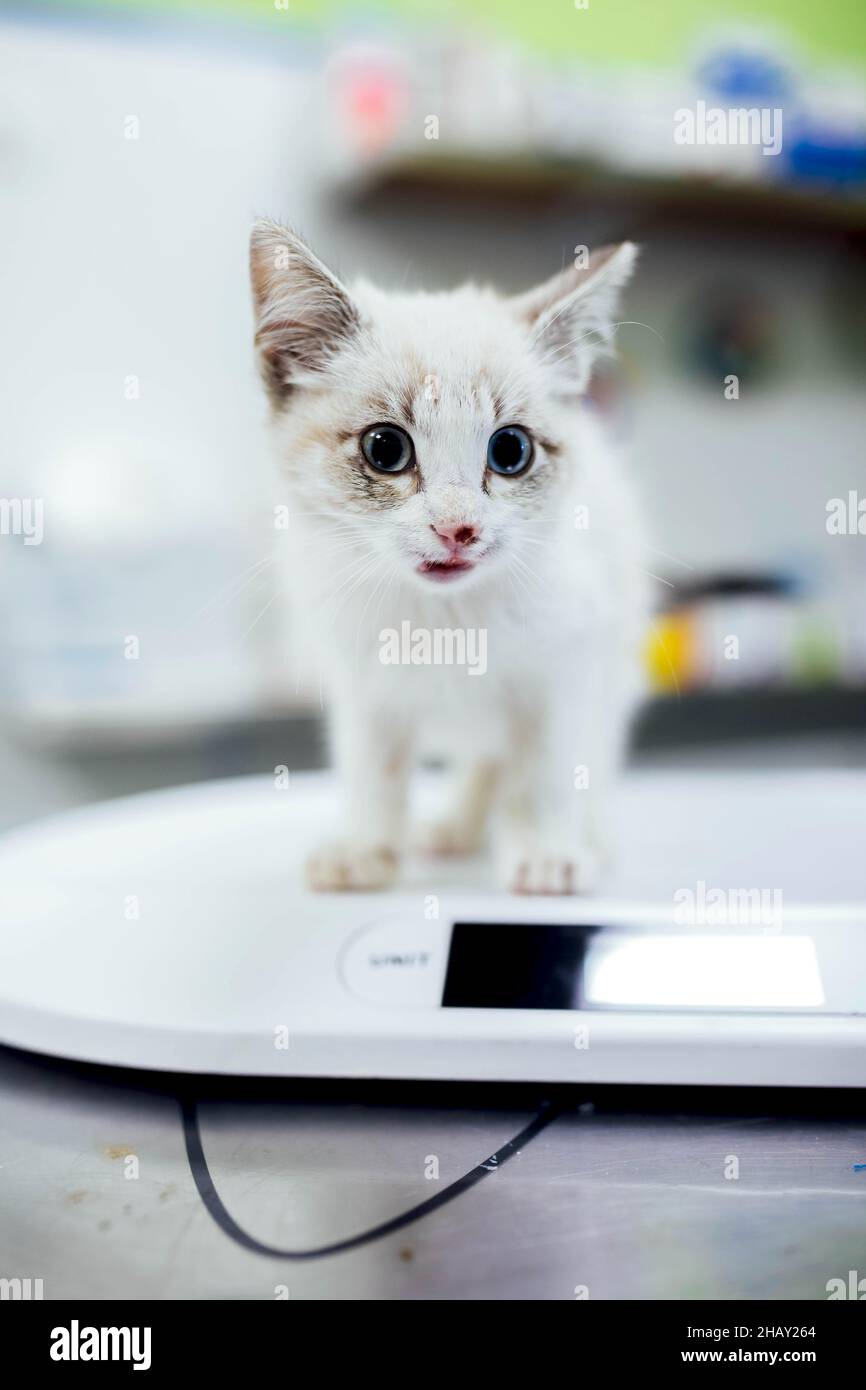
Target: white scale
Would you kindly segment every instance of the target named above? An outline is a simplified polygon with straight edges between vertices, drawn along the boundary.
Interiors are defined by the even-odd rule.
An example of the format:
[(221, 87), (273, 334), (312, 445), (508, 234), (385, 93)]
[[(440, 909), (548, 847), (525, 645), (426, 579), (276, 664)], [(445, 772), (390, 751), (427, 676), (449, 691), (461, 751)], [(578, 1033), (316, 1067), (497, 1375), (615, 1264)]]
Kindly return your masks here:
[[(515, 898), (489, 892), (489, 864), (412, 860), (397, 892), (372, 895), (310, 895), (300, 887), (300, 863), (309, 846), (336, 824), (337, 799), (329, 776), (300, 775), (283, 791), (264, 777), (201, 785), (95, 805), (7, 834), (0, 842), (0, 1042), (79, 1061), (176, 1072), (262, 1076), (747, 1086), (860, 1086), (866, 1084), (866, 926), (862, 834), (866, 819), (866, 783), (847, 772), (746, 774), (634, 775), (621, 795), (622, 866), (604, 898)], [(714, 889), (728, 894), (731, 921), (705, 920)], [(763, 893), (763, 919), (743, 921), (743, 891)], [(432, 778), (419, 789), (425, 807), (436, 804), (442, 789)], [(694, 894), (696, 926), (683, 921), (683, 892)]]

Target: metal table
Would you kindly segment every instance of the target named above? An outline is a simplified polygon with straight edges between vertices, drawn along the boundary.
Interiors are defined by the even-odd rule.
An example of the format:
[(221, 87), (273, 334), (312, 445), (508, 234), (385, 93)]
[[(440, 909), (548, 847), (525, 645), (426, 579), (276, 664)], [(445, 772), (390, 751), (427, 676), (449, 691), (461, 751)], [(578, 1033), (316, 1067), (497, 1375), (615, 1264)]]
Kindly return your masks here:
[[(42, 1279), (44, 1298), (825, 1299), (827, 1280), (866, 1273), (866, 1100), (824, 1095), (684, 1093), (550, 1094), (498, 1089), (233, 1082), (230, 1084), (93, 1069), (0, 1049), (0, 1278)], [(679, 775), (644, 773), (625, 822), (632, 840), (617, 891), (670, 893), (682, 881), (770, 883), (785, 887), (786, 900), (856, 896), (863, 872), (857, 844), (864, 818), (851, 815), (864, 779), (839, 772), (736, 777), (737, 824), (731, 827), (724, 774), (696, 773), (686, 796)], [(790, 812), (785, 825), (768, 820), (767, 777), (782, 780)], [(707, 846), (696, 868), (686, 828)], [(727, 862), (713, 848), (725, 826)], [(684, 880), (684, 845), (692, 856), (692, 878)]]

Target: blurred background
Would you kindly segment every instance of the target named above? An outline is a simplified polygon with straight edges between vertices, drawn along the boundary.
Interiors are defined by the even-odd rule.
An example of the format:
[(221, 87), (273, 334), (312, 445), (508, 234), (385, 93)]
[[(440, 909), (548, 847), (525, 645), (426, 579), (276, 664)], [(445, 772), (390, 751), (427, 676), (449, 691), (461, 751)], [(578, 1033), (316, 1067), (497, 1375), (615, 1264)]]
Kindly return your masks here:
[[(345, 276), (364, 273), (386, 285), (448, 286), (473, 277), (516, 291), (546, 277), (586, 246), (630, 236), (644, 251), (617, 340), (621, 360), (594, 380), (593, 399), (626, 449), (649, 515), (657, 610), (645, 647), (651, 697), (634, 736), (637, 761), (866, 763), (866, 10), (858, 0), (665, 1), (660, 7), (636, 0), (384, 0), (36, 1), (0, 11), (0, 703), (0, 825), (107, 794), (199, 778), (318, 765), (323, 757), (318, 683), (294, 648), (292, 614), (277, 584), (279, 549), (292, 535), (265, 438), (265, 401), (254, 372), (246, 261), (250, 220), (263, 212), (291, 222)], [(761, 138), (721, 142), (713, 112), (765, 112)]]

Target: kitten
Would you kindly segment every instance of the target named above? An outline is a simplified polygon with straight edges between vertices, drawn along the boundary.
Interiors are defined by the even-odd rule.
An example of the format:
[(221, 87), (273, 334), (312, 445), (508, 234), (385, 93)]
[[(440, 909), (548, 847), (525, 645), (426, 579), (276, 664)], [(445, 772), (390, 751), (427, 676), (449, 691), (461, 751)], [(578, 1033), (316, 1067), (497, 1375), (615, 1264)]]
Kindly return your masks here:
[(491, 811), (498, 881), (509, 891), (570, 894), (592, 888), (605, 850), (604, 806), (638, 690), (638, 651), (645, 611), (635, 503), (583, 400), (595, 357), (611, 342), (618, 292), (631, 272), (637, 250), (629, 243), (593, 253), (586, 269), (568, 268), (536, 289), (511, 298), (471, 285), (444, 293), (384, 293), (364, 281), (346, 288), (296, 235), (272, 221), (258, 221), (252, 234), (251, 263), (260, 369), (271, 400), (275, 443), (292, 498), (294, 593), (316, 632), (330, 709), (334, 755), (347, 795), (345, 833), (313, 854), (306, 869), (311, 887), (321, 890), (383, 889), (395, 880), (406, 839), (408, 782), (412, 763), (423, 755), (450, 756), (457, 774), (453, 810), (421, 835), (428, 851), (468, 853), (480, 848)]

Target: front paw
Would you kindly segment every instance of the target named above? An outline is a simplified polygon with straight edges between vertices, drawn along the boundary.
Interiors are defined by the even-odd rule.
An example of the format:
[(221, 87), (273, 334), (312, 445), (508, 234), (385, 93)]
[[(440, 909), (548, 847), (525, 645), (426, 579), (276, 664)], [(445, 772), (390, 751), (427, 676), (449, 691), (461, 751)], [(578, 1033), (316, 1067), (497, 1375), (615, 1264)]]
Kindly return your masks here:
[(321, 892), (358, 892), (382, 890), (391, 886), (397, 876), (399, 861), (396, 852), (388, 845), (362, 843), (350, 840), (342, 840), (322, 845), (311, 853), (306, 862), (306, 881), (311, 890)]
[(562, 895), (586, 894), (595, 891), (601, 872), (602, 860), (598, 853), (591, 847), (584, 844), (568, 845), (518, 838), (505, 844), (498, 857), (498, 875), (501, 885), (506, 891), (517, 894)]

